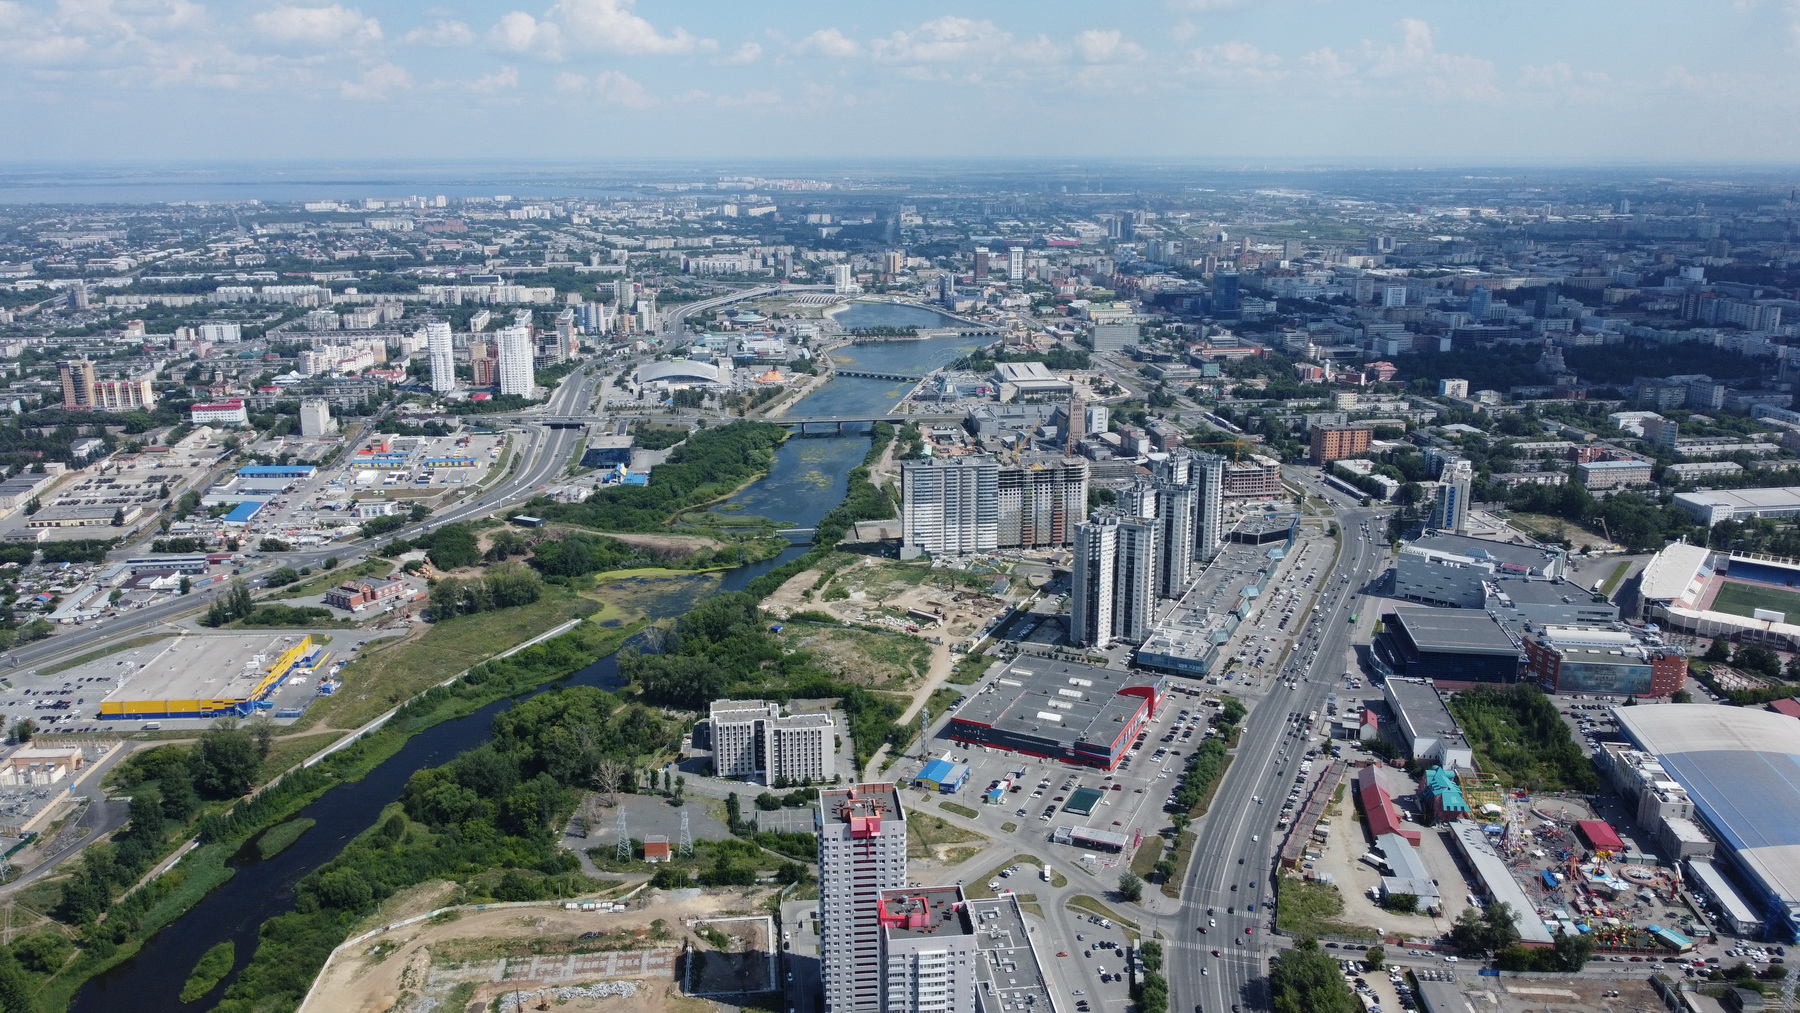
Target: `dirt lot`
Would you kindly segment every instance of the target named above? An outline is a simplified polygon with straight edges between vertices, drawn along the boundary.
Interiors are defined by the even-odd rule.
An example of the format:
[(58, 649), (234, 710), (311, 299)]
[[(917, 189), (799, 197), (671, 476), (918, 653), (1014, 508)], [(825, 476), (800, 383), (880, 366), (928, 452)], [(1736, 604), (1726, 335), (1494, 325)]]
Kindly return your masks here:
[[(555, 1009), (570, 1011), (648, 1011), (652, 1013), (698, 1013), (713, 1006), (677, 992), (678, 957), (685, 941), (710, 952), (711, 945), (686, 927), (690, 919), (757, 911), (768, 891), (702, 893), (647, 891), (632, 899), (629, 911), (605, 914), (566, 910), (554, 903), (458, 911), (395, 929), (345, 948), (324, 969), (302, 1013), (410, 1013), (427, 1009), (479, 1013), (495, 996), (543, 991)], [(444, 891), (427, 887), (395, 902), (382, 912), (404, 918)], [(583, 995), (584, 987), (603, 982), (635, 982), (630, 995)]]

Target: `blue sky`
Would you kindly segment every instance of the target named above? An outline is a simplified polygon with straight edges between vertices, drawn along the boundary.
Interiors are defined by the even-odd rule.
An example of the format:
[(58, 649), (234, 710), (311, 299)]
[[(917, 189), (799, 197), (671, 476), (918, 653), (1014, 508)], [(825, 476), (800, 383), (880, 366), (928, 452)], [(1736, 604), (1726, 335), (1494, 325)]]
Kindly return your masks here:
[(1380, 0), (1172, 0), (825, 3), (802, 0), (563, 0), (554, 4), (176, 0), (0, 0), (0, 160), (572, 160), (1016, 157), (1055, 158), (1151, 157), (1249, 165), (1281, 161), (1415, 165), (1800, 162), (1800, 0), (1505, 0), (1481, 3), (1393, 3)]

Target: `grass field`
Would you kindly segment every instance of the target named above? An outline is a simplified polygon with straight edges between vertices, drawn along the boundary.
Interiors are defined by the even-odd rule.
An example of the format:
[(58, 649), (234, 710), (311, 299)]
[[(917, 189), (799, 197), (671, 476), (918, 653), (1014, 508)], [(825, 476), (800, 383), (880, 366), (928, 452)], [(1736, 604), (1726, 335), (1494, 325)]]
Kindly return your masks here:
[(1756, 608), (1770, 609), (1788, 614), (1789, 618), (1800, 617), (1800, 593), (1764, 585), (1724, 581), (1711, 607), (1716, 611), (1752, 618)]
[(1344, 910), (1343, 898), (1336, 886), (1286, 877), (1281, 880), (1277, 895), (1277, 927), (1290, 936), (1331, 936), (1374, 939), (1376, 934), (1373, 928), (1338, 921)]

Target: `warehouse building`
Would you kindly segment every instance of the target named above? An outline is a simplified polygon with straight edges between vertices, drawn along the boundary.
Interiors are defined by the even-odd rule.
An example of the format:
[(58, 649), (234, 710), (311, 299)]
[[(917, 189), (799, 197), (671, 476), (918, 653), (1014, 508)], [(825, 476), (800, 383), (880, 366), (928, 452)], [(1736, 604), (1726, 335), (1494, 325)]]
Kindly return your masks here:
[(320, 648), (316, 648), (309, 635), (262, 636), (241, 634), (232, 636), (184, 635), (165, 642), (134, 670), (119, 676), (120, 686), (101, 702), (98, 716), (104, 720), (181, 718), (244, 717), (268, 705), (267, 700), (288, 678), (317, 664)]
[(1676, 493), (1673, 503), (1687, 512), (1699, 523), (1711, 526), (1725, 520), (1739, 520), (1759, 518), (1787, 518), (1800, 515), (1800, 486)]
[(1394, 724), (1411, 759), (1422, 760), (1453, 769), (1473, 768), (1472, 747), (1435, 687), (1428, 681), (1390, 678), (1383, 685), (1384, 697), (1395, 720)]
[(1509, 905), (1522, 944), (1528, 947), (1551, 946), (1555, 938), (1536, 911), (1536, 905), (1523, 889), (1505, 860), (1494, 848), (1482, 826), (1471, 821), (1460, 821), (1452, 827), (1451, 839), (1467, 867), (1473, 872), (1489, 904), (1503, 902)]
[(1403, 678), (1429, 680), (1442, 688), (1460, 688), (1482, 684), (1502, 684), (1517, 681), (1522, 651), (1519, 642), (1491, 614), (1469, 610), (1416, 607), (1400, 607), (1382, 616), (1383, 632), (1376, 637), (1372, 654), (1378, 665)]
[(1800, 722), (1771, 711), (1697, 704), (1671, 704), (1652, 707), (1617, 707), (1613, 712), (1622, 732), (1637, 748), (1654, 755), (1664, 771), (1691, 796), (1697, 818), (1719, 843), (1713, 860), (1726, 887), (1741, 894), (1751, 915), (1765, 923), (1768, 936), (1790, 941), (1800, 937), (1800, 776)]
[(1168, 677), (1146, 672), (1130, 672), (1029, 656), (1016, 659), (990, 686), (966, 700), (950, 719), (942, 734), (956, 742), (1015, 751), (1077, 765), (1114, 769), (1166, 697)]

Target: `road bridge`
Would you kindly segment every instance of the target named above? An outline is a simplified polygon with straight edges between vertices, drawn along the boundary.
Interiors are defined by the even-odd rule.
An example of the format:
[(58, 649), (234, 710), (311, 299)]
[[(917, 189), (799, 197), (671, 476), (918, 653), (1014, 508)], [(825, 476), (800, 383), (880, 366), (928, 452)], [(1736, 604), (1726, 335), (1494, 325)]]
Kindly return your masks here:
[(924, 376), (874, 371), (850, 370), (840, 368), (834, 371), (836, 376), (844, 377), (911, 382), (915, 383), (923, 380)]
[[(813, 415), (793, 415), (745, 419), (711, 416), (654, 415), (612, 416), (665, 424), (693, 424), (703, 421), (712, 426), (737, 421), (753, 421), (798, 428), (804, 432), (808, 426), (833, 426), (840, 430), (846, 425), (886, 422), (899, 426), (910, 422), (920, 424), (953, 424), (961, 422), (964, 417), (963, 413), (935, 413), (890, 411), (883, 413), (856, 413)], [(549, 428), (583, 428), (606, 418), (598, 415), (497, 415), (484, 417), (490, 421), (543, 426)]]

